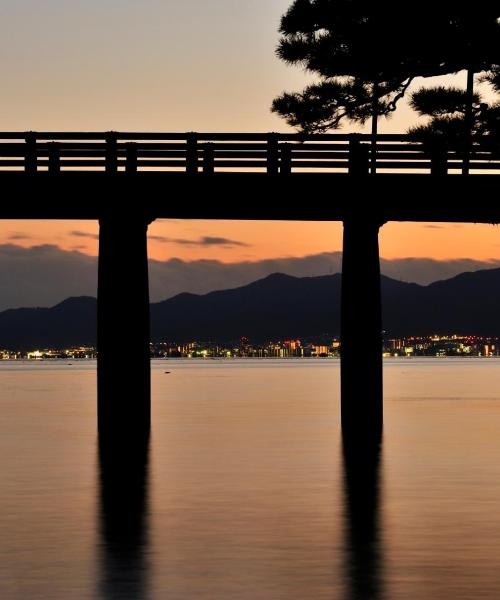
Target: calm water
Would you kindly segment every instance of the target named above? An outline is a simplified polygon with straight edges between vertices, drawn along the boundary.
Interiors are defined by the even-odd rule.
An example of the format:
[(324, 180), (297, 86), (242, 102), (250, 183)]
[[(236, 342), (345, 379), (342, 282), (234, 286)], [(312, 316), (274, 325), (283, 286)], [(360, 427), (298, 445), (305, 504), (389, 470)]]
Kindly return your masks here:
[(363, 481), (356, 481), (343, 459), (339, 427), (339, 366), (337, 361), (171, 361), (153, 364), (153, 428), (148, 467), (130, 475), (136, 486), (118, 498), (106, 486), (99, 460), (95, 430), (95, 364), (0, 363), (0, 599), (78, 599), (131, 598), (139, 600), (296, 600), (496, 599), (500, 598), (500, 363), (494, 359), (404, 359), (385, 361), (386, 394), (384, 443), (379, 462), (375, 458)]

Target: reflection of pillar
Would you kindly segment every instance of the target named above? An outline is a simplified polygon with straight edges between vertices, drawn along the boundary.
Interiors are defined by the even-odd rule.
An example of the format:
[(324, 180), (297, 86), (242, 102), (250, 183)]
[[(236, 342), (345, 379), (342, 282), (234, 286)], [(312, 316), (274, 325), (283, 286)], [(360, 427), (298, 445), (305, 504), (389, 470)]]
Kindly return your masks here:
[(109, 216), (100, 219), (98, 291), (98, 410), (99, 434), (108, 438), (147, 436), (150, 428), (150, 328), (147, 250), (147, 220), (142, 216)]
[(382, 375), (382, 332), (381, 309), (380, 272), (378, 236), (380, 223), (351, 219), (344, 221), (344, 235), (342, 277), (341, 322), (341, 386), (342, 424), (344, 435), (360, 440), (380, 436), (383, 422)]
[(100, 499), (100, 535), (98, 555), (100, 576), (99, 580), (100, 598), (130, 598), (136, 600), (146, 600), (149, 596), (148, 549), (148, 475), (149, 441), (147, 437), (129, 444), (125, 442), (111, 445), (101, 439), (99, 441)]
[(383, 588), (383, 576), (381, 567), (382, 555), (380, 530), (380, 445), (376, 442), (356, 448), (355, 444), (351, 444), (344, 439), (343, 457), (344, 461), (345, 525), (346, 587), (346, 600), (380, 600), (384, 597)]

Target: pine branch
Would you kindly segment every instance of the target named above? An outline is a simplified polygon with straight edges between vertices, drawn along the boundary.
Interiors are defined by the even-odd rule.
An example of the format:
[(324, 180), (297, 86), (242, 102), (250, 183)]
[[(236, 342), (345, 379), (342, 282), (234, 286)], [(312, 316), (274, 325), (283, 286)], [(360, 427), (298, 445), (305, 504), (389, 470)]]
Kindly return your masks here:
[[(410, 101), (410, 105), (420, 116), (441, 117), (452, 117), (458, 113), (464, 114), (468, 103), (467, 91), (454, 87), (437, 86), (432, 88), (422, 88), (411, 95)], [(474, 105), (480, 104), (481, 100), (480, 94), (474, 94)]]

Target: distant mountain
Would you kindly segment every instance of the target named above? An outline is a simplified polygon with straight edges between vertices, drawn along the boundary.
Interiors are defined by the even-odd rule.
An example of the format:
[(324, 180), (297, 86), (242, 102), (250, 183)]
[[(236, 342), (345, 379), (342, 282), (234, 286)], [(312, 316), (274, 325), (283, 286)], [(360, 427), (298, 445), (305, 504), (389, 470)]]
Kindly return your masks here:
[(255, 341), (305, 336), (338, 331), (339, 321), (338, 315), (341, 275), (305, 278), (298, 278), (282, 274), (274, 274), (246, 286), (234, 289), (214, 292), (201, 296), (190, 294), (184, 294), (151, 306), (151, 316), (153, 339), (187, 340), (192, 339), (235, 340), (244, 335)]
[[(293, 337), (319, 336), (323, 334), (338, 335), (340, 331), (340, 299), (341, 275), (300, 278), (279, 274), (275, 274), (238, 289), (215, 292), (201, 296), (184, 294), (151, 306), (153, 339), (187, 340), (191, 339), (234, 340), (244, 335), (255, 341)], [(388, 333), (395, 336), (458, 332), (482, 335), (500, 335), (500, 268), (461, 274), (449, 280), (436, 282), (428, 286), (403, 282), (382, 276), (383, 324)]]
[[(282, 274), (274, 274), (243, 287), (200, 295), (184, 293), (162, 302), (151, 305), (152, 337), (154, 341), (166, 340), (182, 342), (192, 340), (231, 341), (247, 335), (252, 341), (340, 334), (340, 275), (298, 278)], [(423, 286), (382, 277), (383, 319), (385, 329), (394, 336), (457, 332), (481, 335), (500, 335), (500, 268), (461, 274), (451, 279)], [(0, 313), (0, 347), (15, 349), (39, 347), (61, 347), (76, 344), (95, 344), (96, 318), (96, 299), (87, 297), (69, 299), (51, 308), (27, 308), (10, 310)]]
[(0, 313), (0, 347), (15, 350), (21, 350), (39, 348), (50, 348), (67, 347), (73, 344), (92, 345), (96, 344), (96, 299), (91, 297), (77, 297), (70, 298), (51, 308), (29, 308), (11, 309)]

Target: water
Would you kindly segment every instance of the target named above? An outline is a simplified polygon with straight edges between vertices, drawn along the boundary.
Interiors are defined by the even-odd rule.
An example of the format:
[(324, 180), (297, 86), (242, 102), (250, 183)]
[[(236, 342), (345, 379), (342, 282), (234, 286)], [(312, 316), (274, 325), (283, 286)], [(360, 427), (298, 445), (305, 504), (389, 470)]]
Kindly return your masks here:
[(0, 535), (0, 599), (59, 599), (214, 600), (337, 599), (346, 600), (497, 599), (500, 595), (500, 390), (500, 361), (493, 359), (402, 359), (385, 361), (385, 435), (380, 458), (374, 457), (360, 478), (343, 457), (339, 428), (339, 366), (337, 361), (157, 361), (153, 367), (153, 428), (148, 467), (139, 462), (129, 468), (129, 489), (110, 486), (105, 464), (100, 464), (95, 431), (95, 363), (0, 363)]

